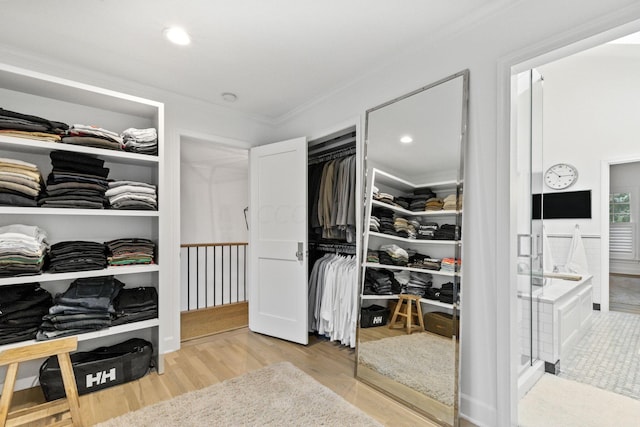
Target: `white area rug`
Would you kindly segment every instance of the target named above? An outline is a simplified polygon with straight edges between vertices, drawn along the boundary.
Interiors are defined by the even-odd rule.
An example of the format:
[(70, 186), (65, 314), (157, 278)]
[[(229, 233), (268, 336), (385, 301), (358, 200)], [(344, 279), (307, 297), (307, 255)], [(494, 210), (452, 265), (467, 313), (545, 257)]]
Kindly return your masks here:
[(634, 427), (640, 425), (640, 401), (591, 386), (557, 377), (546, 373), (520, 402), (519, 407), (519, 427), (548, 427), (552, 426), (573, 427)]
[(392, 337), (360, 344), (358, 355), (361, 363), (383, 375), (435, 399), (448, 406), (453, 406), (455, 363), (455, 344), (452, 339), (429, 333), (413, 333), (413, 334)]
[(332, 391), (288, 362), (281, 362), (202, 389), (184, 394), (163, 402), (121, 416), (97, 425), (103, 427), (125, 426), (129, 427), (156, 426), (317, 426), (382, 426), (379, 423)]

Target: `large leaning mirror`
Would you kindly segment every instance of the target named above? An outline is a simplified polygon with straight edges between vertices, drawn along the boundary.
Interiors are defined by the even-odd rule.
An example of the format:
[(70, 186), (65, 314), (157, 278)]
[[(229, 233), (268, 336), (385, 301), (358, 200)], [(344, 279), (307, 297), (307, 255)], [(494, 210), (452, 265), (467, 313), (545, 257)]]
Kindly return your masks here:
[(466, 139), (469, 72), (465, 70), (369, 110), (366, 115), (365, 200), (362, 267), (361, 272), (361, 314), (358, 329), (357, 363), (356, 374), (358, 378), (417, 410), (442, 425), (458, 426), (458, 403), (460, 328), (462, 274), (463, 156)]

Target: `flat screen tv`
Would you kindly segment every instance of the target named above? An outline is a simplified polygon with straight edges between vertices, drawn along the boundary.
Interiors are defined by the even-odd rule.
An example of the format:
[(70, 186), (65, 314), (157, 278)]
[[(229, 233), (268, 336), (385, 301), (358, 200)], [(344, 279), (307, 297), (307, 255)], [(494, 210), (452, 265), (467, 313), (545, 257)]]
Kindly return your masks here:
[(591, 190), (585, 190), (583, 191), (563, 192), (545, 193), (544, 195), (538, 194), (533, 194), (532, 207), (532, 219), (587, 219), (592, 218), (591, 207)]

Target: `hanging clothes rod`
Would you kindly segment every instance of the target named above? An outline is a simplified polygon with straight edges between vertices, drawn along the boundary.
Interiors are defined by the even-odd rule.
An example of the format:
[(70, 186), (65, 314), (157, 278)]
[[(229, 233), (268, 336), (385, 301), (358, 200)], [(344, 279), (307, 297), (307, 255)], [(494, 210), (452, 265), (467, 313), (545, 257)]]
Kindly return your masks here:
[(310, 242), (309, 247), (323, 252), (327, 252), (347, 254), (356, 254), (356, 248), (355, 244), (341, 243), (324, 243)]
[(352, 155), (356, 153), (356, 148), (355, 146), (349, 147), (319, 155), (315, 156), (310, 156), (308, 162), (309, 165), (311, 165), (328, 161)]

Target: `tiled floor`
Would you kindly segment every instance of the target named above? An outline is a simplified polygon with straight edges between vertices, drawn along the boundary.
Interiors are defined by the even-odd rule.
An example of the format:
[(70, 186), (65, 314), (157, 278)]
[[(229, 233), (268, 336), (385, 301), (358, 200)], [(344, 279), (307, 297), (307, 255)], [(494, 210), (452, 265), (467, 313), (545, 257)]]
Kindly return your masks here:
[(559, 377), (569, 379), (587, 384), (640, 400), (640, 315), (613, 311), (606, 313), (594, 311), (592, 328), (571, 350), (562, 356)]

